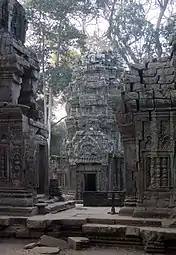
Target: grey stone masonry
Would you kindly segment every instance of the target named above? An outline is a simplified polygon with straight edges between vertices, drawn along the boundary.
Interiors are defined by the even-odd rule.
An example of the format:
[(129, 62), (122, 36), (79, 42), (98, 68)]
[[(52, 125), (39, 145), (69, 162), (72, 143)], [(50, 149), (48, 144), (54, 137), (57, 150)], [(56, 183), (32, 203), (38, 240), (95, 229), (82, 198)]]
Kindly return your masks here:
[[(176, 162), (176, 97), (176, 40), (172, 41), (172, 53), (170, 57), (158, 58), (150, 60), (144, 64), (140, 65), (133, 65), (130, 70), (123, 78), (122, 82), (125, 88), (121, 96), (121, 103), (117, 114), (118, 124), (124, 146), (126, 177), (127, 201), (132, 194), (132, 200), (137, 202), (132, 205), (138, 205), (131, 210), (132, 216), (153, 217), (169, 217), (172, 211), (172, 208), (176, 206), (175, 196), (176, 180), (175, 164)], [(124, 207), (120, 213), (125, 212)]]
[(73, 81), (67, 89), (67, 103), (66, 107), (67, 113), (67, 117), (66, 121), (68, 133), (68, 145), (67, 149), (68, 153), (70, 170), (70, 188), (77, 191), (77, 196), (80, 200), (84, 191), (92, 191), (86, 179), (89, 174), (94, 174), (96, 183), (94, 189), (98, 191), (112, 190), (115, 186), (118, 190), (123, 188), (123, 155), (120, 143), (120, 137), (116, 122), (116, 104), (119, 98), (120, 94), (118, 86), (119, 69), (116, 66), (116, 60), (113, 54), (108, 53), (94, 54), (90, 53), (82, 58), (82, 63), (78, 69), (74, 71)]
[(47, 192), (48, 180), (48, 147), (47, 142), (48, 132), (43, 122), (43, 114), (39, 109), (36, 99), (37, 83), (39, 76), (39, 63), (36, 54), (24, 46), (27, 24), (24, 8), (15, 0), (5, 0), (0, 3), (1, 20), (0, 25), (0, 208), (5, 213), (5, 206), (10, 211), (10, 206), (13, 206), (13, 212), (15, 212), (15, 207), (19, 211), (25, 211), (21, 207), (29, 207), (33, 208), (35, 204), (36, 192), (43, 193)]

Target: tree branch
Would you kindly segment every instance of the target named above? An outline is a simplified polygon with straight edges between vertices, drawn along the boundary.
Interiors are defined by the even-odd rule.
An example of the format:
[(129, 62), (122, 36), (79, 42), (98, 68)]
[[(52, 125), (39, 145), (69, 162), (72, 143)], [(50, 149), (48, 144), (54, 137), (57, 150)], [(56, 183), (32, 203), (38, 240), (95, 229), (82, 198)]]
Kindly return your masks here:
[(52, 128), (53, 127), (58, 124), (68, 116), (65, 116), (63, 117), (55, 123), (52, 124)]
[(169, 2), (169, 0), (164, 0), (164, 3), (158, 0), (158, 2), (160, 6), (160, 12), (157, 20), (156, 27), (155, 37), (156, 41), (155, 45), (155, 49), (158, 56), (161, 57), (162, 53), (162, 46), (160, 40), (159, 30), (161, 25), (161, 22), (167, 7)]
[(156, 30), (160, 28), (161, 22), (165, 12), (168, 4), (169, 2), (169, 0), (165, 0), (164, 3), (165, 4), (160, 4), (160, 11), (158, 19), (156, 25)]

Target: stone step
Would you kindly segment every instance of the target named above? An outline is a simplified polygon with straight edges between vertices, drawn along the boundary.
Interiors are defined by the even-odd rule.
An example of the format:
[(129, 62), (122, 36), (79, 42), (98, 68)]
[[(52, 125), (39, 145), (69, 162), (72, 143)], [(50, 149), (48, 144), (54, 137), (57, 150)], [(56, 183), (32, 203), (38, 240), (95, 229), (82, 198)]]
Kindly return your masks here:
[(137, 247), (144, 247), (145, 251), (152, 253), (161, 253), (165, 252), (165, 248), (174, 250), (176, 245), (174, 245), (176, 242), (176, 229), (172, 228), (150, 227), (129, 226), (125, 225), (119, 225), (97, 224), (92, 224), (83, 224), (82, 229), (83, 235), (89, 238), (91, 243), (109, 245), (129, 245)]
[(126, 246), (130, 247), (131, 246), (137, 248), (143, 248), (143, 246), (141, 242), (142, 241), (136, 240), (130, 240), (129, 238), (125, 240), (126, 239), (119, 239), (121, 238), (114, 240), (112, 238), (110, 239), (97, 239), (97, 238), (92, 236), (91, 238), (89, 237), (92, 245), (93, 244), (103, 246), (113, 246), (117, 247), (118, 245), (118, 247), (122, 246), (122, 247)]
[(29, 190), (23, 189), (18, 189), (14, 188), (13, 190), (13, 188), (9, 188), (3, 187), (4, 188), (0, 188), (0, 193), (9, 193), (13, 192), (11, 193), (22, 194), (33, 194), (33, 192)]
[(0, 215), (15, 216), (23, 216), (27, 217), (32, 216), (37, 214), (37, 207), (27, 207), (23, 206), (19, 207), (2, 205), (0, 207)]
[(116, 224), (132, 226), (136, 226), (157, 227), (162, 227), (162, 221), (161, 219), (145, 218), (135, 218), (127, 216), (128, 217), (116, 215), (109, 215), (109, 218), (105, 217), (88, 217), (87, 219), (87, 223), (100, 224), (108, 224), (106, 225)]
[(75, 201), (67, 201), (65, 202), (56, 202), (52, 204), (48, 204), (45, 209), (46, 211), (46, 213), (55, 213), (67, 210), (75, 207)]

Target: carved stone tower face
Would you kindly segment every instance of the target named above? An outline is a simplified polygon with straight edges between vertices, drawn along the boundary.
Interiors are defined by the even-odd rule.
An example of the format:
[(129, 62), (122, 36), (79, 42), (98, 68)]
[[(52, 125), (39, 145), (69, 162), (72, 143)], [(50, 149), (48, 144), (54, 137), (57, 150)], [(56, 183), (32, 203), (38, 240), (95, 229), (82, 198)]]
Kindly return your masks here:
[(25, 11), (23, 7), (19, 4), (17, 0), (1, 0), (0, 5), (0, 30), (6, 32), (7, 32), (13, 35), (14, 39), (23, 43), (25, 42), (25, 39), (27, 27), (27, 21), (25, 15)]
[(118, 147), (119, 134), (116, 123), (116, 101), (120, 93), (118, 86), (118, 75), (119, 70), (116, 65), (114, 55), (106, 52), (99, 54), (97, 53), (88, 55), (83, 57), (81, 66), (75, 73), (74, 81), (68, 89), (67, 111), (68, 115), (66, 122), (67, 123), (69, 146), (69, 160), (72, 174), (76, 176), (75, 185), (79, 199), (85, 190), (91, 189), (89, 183), (89, 176), (95, 186), (92, 190), (98, 190), (103, 191), (112, 190), (112, 186), (116, 186), (120, 190), (122, 186), (116, 175), (118, 171), (118, 176), (123, 175), (123, 173), (119, 174), (122, 169), (118, 169), (115, 158), (122, 159), (121, 154), (121, 148)]

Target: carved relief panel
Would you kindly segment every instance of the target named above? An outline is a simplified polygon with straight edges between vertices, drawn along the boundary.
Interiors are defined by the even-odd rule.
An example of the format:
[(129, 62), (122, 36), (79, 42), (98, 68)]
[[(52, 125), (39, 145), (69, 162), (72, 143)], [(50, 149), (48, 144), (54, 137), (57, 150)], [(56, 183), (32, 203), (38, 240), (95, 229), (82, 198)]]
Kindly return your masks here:
[(13, 183), (14, 184), (18, 186), (19, 185), (20, 185), (22, 170), (22, 146), (18, 144), (19, 145), (14, 145), (12, 148), (12, 158), (11, 175)]
[(147, 153), (143, 158), (144, 172), (144, 184), (146, 189), (164, 188), (170, 186), (170, 182), (171, 176), (170, 177), (171, 169), (171, 163), (169, 155), (166, 156), (163, 154), (156, 155)]
[(8, 179), (9, 177), (9, 159), (8, 155), (9, 153), (8, 146), (6, 145), (0, 145), (0, 179)]
[(139, 168), (144, 169), (144, 183), (145, 189), (153, 189), (166, 187), (170, 187), (171, 164), (170, 155), (172, 148), (172, 140), (170, 132), (170, 123), (167, 115), (167, 119), (165, 116), (162, 118), (155, 115), (151, 120), (142, 122), (143, 138), (140, 144), (140, 156), (142, 164)]

